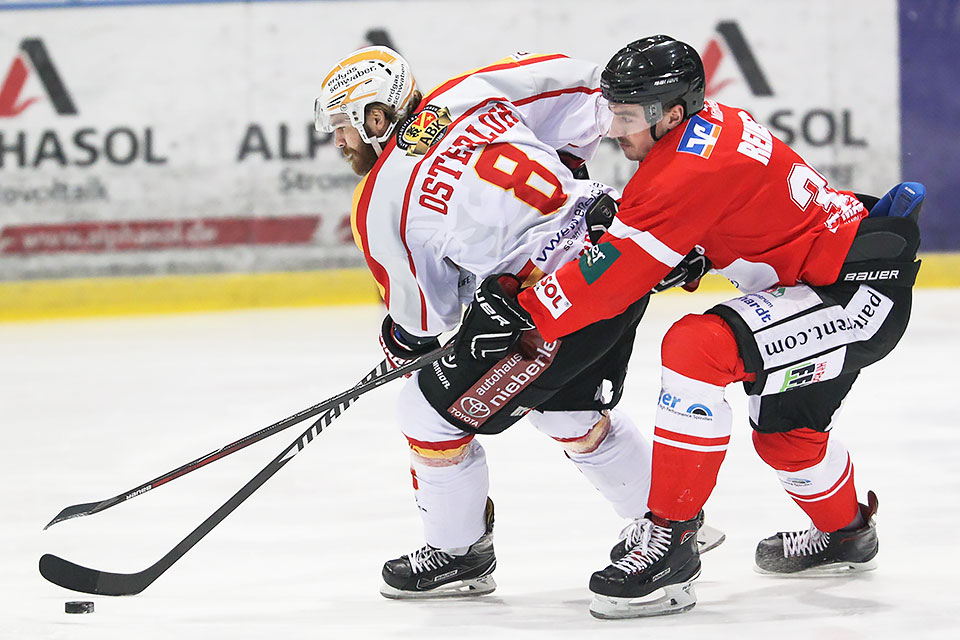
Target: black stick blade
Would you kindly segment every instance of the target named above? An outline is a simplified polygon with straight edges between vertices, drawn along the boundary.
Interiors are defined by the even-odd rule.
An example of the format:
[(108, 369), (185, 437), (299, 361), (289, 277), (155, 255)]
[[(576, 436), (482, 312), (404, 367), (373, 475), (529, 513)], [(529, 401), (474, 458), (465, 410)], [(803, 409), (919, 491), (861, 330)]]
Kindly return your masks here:
[(42, 576), (52, 583), (67, 589), (88, 594), (118, 596), (138, 594), (153, 582), (157, 576), (150, 575), (149, 570), (132, 574), (121, 574), (100, 571), (81, 566), (51, 554), (44, 554), (39, 561), (39, 569)]
[(69, 519), (86, 516), (99, 511), (98, 507), (109, 501), (100, 501), (73, 505), (69, 506), (65, 508), (44, 527), (44, 530), (55, 524)]

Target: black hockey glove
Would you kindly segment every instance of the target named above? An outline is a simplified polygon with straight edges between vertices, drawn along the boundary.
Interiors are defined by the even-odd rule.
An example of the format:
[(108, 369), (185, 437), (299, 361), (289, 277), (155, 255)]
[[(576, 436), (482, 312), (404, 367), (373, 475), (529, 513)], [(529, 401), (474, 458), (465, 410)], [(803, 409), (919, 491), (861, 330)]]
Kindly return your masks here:
[(608, 194), (603, 194), (588, 208), (584, 215), (586, 225), (591, 243), (595, 245), (599, 243), (600, 238), (605, 234), (612, 223), (618, 211), (617, 202)]
[(484, 279), (474, 296), (474, 300), (468, 308), (456, 338), (455, 353), (458, 357), (470, 357), (477, 360), (498, 360), (508, 355), (524, 331), (535, 329), (531, 316), (518, 304), (517, 297), (520, 290), (520, 279), (510, 274), (494, 274)]
[[(436, 337), (418, 337), (410, 334), (394, 323), (389, 313), (383, 321), (379, 338), (379, 343), (384, 352), (386, 359), (393, 369), (399, 368), (428, 353), (440, 348), (440, 343)], [(407, 374), (407, 378), (413, 374)]]
[(689, 291), (694, 291), (699, 285), (699, 281), (712, 267), (711, 261), (703, 254), (703, 250), (699, 247), (694, 247), (681, 261), (677, 266), (652, 289), (655, 294), (679, 285)]

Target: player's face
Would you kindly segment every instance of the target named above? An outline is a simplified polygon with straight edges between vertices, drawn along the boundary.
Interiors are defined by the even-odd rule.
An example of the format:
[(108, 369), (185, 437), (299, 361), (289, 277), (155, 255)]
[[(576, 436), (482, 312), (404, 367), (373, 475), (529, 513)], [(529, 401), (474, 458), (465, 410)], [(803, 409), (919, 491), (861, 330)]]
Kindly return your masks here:
[(648, 105), (610, 103), (609, 108), (613, 116), (607, 135), (617, 141), (627, 159), (640, 162), (644, 160), (655, 144), (651, 129), (655, 127), (658, 140), (683, 121), (684, 109), (681, 105), (675, 105), (663, 112), (658, 102), (653, 108)]
[(625, 157), (630, 160), (639, 162), (643, 160), (653, 147), (654, 141), (648, 128), (638, 133), (624, 135), (616, 138), (617, 141)]
[(339, 149), (346, 160), (350, 163), (351, 167), (356, 174), (362, 176), (367, 174), (376, 162), (377, 156), (371, 145), (364, 142), (356, 128), (351, 125), (347, 119), (340, 122), (333, 122), (334, 128), (334, 144)]
[(609, 108), (613, 115), (607, 136), (615, 139), (628, 159), (636, 161), (642, 161), (653, 147), (654, 141), (650, 133), (650, 126), (660, 121), (658, 117), (651, 123), (644, 112), (644, 108), (639, 105), (610, 103)]

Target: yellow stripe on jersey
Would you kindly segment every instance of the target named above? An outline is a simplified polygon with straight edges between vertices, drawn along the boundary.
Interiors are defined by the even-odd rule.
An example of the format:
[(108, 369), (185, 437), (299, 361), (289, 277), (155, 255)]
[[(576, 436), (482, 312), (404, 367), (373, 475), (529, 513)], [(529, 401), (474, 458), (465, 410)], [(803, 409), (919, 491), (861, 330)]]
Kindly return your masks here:
[(353, 193), (350, 221), (353, 238), (356, 245), (362, 252), (363, 248), (360, 233), (358, 229), (357, 221), (359, 204), (369, 173), (366, 173), (355, 189)]

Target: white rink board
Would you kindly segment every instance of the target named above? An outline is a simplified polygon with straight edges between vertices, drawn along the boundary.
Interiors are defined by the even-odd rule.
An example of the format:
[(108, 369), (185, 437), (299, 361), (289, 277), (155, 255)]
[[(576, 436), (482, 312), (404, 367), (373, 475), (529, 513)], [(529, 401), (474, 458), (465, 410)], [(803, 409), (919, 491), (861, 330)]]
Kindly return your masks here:
[[(899, 179), (899, 120), (896, 4), (893, 0), (809, 1), (690, 0), (672, 16), (656, 2), (491, 0), (479, 3), (411, 1), (221, 3), (0, 11), (0, 72), (18, 58), (25, 62), (26, 76), (15, 108), (33, 100), (15, 115), (0, 116), (0, 226), (309, 215), (322, 218), (316, 233), (300, 245), (281, 250), (261, 245), (255, 251), (276, 253), (273, 260), (253, 260), (246, 251), (215, 246), (169, 248), (124, 255), (114, 251), (60, 251), (10, 256), (0, 247), (0, 279), (59, 275), (73, 267), (93, 275), (115, 264), (128, 271), (172, 271), (316, 267), (323, 257), (361, 264), (342, 225), (356, 180), (325, 135), (312, 132), (312, 106), (323, 75), (341, 55), (384, 36), (411, 62), (422, 89), (516, 51), (562, 52), (604, 64), (617, 49), (637, 37), (662, 32), (687, 41), (711, 59), (708, 65), (712, 98), (746, 108), (840, 186), (880, 194)], [(40, 40), (76, 113), (59, 113), (49, 87), (22, 51), (26, 39)], [(621, 187), (633, 170), (611, 143), (589, 167), (596, 178)]]

